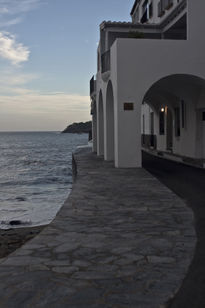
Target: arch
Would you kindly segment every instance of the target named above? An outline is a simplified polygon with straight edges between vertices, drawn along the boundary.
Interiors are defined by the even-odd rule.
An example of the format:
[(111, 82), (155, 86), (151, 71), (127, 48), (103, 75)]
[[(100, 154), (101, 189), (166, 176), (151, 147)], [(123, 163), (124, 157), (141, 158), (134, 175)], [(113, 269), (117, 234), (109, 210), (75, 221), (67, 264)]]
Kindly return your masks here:
[(114, 103), (113, 88), (112, 83), (113, 82), (109, 81), (107, 86), (106, 97), (106, 129), (105, 148), (105, 160), (114, 160)]
[(96, 104), (96, 100), (94, 99), (91, 104), (92, 108), (91, 107), (92, 121), (92, 132), (93, 148), (93, 152), (96, 153), (97, 151), (97, 113)]
[[(166, 151), (171, 151), (175, 154), (188, 157), (205, 159), (205, 121), (202, 121), (205, 109), (205, 79), (194, 75), (184, 74), (175, 74), (173, 75), (166, 76), (153, 83), (145, 94), (143, 100), (145, 104), (149, 105), (154, 114), (155, 124), (154, 132), (157, 140), (157, 150)], [(165, 110), (164, 116), (165, 114), (164, 133), (160, 128), (160, 110), (163, 106)], [(142, 106), (142, 108), (142, 114), (144, 111)], [(142, 117), (146, 115), (143, 113)]]
[(102, 92), (100, 89), (98, 101), (97, 119), (97, 153), (99, 156), (104, 155), (104, 116), (103, 99)]

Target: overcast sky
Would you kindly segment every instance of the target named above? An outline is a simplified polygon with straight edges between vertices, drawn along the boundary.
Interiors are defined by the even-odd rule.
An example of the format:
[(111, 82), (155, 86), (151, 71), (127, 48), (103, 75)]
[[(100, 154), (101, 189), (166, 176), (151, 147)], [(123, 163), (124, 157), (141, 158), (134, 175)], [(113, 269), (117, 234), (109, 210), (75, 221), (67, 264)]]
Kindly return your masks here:
[(25, 0), (0, 0), (0, 131), (28, 131), (61, 130), (71, 123), (90, 120), (89, 80), (96, 71), (96, 50), (99, 37), (99, 25), (103, 20), (122, 21), (130, 21), (130, 13), (134, 0)]

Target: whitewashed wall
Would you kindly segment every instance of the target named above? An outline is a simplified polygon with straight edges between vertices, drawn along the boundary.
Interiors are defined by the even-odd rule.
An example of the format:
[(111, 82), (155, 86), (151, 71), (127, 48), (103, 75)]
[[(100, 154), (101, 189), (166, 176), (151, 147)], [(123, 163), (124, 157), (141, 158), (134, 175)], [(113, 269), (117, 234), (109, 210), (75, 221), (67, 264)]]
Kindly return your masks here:
[[(104, 112), (104, 117), (106, 113), (105, 104), (107, 82), (111, 80), (113, 86), (114, 102), (115, 151), (115, 167), (141, 167), (141, 105), (146, 93), (156, 82), (165, 77), (177, 74), (192, 75), (205, 79), (205, 41), (201, 34), (205, 28), (205, 24), (203, 16), (205, 9), (205, 0), (200, 0), (196, 1), (188, 0), (188, 41), (133, 39), (117, 39), (111, 47), (111, 69), (108, 75), (108, 79), (103, 81), (100, 71), (97, 76), (97, 92), (101, 90), (103, 94)], [(196, 157), (198, 148), (194, 142), (198, 133), (197, 123), (193, 121), (193, 116), (196, 104), (195, 95), (193, 91), (193, 97), (189, 95), (186, 100), (187, 104), (187, 132), (181, 130), (181, 139), (174, 138), (173, 150), (177, 153), (183, 153), (186, 155)], [(132, 102), (134, 105), (134, 111), (126, 111), (122, 108), (125, 102)], [(165, 136), (160, 136), (158, 140), (158, 146), (164, 149), (165, 140)], [(104, 152), (106, 158), (106, 153), (107, 141), (105, 136), (104, 143)], [(155, 124), (158, 120), (156, 114)], [(104, 118), (104, 130), (106, 121)], [(98, 131), (98, 138), (100, 137)]]

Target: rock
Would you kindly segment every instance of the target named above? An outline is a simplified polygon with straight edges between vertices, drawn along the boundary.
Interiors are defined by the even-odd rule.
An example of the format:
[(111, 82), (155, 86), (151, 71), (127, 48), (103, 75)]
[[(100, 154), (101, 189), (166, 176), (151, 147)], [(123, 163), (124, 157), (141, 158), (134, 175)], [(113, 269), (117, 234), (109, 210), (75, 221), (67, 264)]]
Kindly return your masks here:
[(31, 223), (31, 221), (29, 220), (25, 221), (17, 220), (11, 220), (10, 222), (9, 220), (9, 225), (30, 225)]
[(92, 122), (90, 121), (86, 122), (84, 122), (74, 123), (68, 126), (67, 127), (66, 129), (61, 132), (64, 133), (90, 133), (92, 130)]
[(20, 225), (22, 222), (19, 220), (13, 220), (8, 223), (11, 225)]

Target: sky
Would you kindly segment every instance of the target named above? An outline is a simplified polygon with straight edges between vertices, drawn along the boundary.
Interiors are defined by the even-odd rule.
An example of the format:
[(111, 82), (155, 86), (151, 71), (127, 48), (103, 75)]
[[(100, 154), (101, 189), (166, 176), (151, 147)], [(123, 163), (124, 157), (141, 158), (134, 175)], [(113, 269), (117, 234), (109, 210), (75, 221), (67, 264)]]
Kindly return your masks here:
[(0, 131), (61, 131), (68, 125), (74, 122), (87, 121), (91, 119), (90, 114), (89, 81), (96, 72), (97, 45), (99, 40), (99, 25), (103, 20), (122, 21), (130, 21), (130, 13), (134, 0), (6, 0), (0, 0)]

